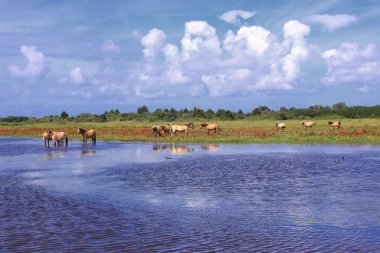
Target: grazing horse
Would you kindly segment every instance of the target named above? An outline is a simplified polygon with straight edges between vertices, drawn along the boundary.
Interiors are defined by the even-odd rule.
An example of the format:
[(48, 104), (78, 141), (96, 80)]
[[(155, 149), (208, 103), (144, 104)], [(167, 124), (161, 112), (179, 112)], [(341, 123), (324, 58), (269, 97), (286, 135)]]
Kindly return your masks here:
[(207, 134), (210, 134), (210, 131), (213, 130), (215, 135), (217, 132), (219, 135), (222, 130), (220, 126), (219, 125), (219, 124), (214, 123), (210, 123), (206, 122), (208, 123), (202, 123), (201, 125), (201, 129), (205, 128), (207, 131), (208, 129)]
[(339, 121), (333, 121), (335, 122), (331, 121), (328, 121), (328, 125), (331, 132), (331, 127), (335, 133), (335, 128), (341, 129), (340, 128), (341, 126), (341, 122)]
[(152, 135), (153, 133), (156, 138), (158, 136), (161, 137), (163, 136), (162, 131), (163, 131), (162, 127), (157, 125), (153, 125), (152, 128)]
[(43, 137), (45, 147), (46, 147), (46, 143), (49, 148), (49, 141), (53, 139), (52, 138), (53, 132), (49, 130), (44, 132), (42, 137)]
[(92, 144), (96, 145), (96, 131), (92, 129), (88, 130), (82, 129), (83, 128), (78, 128), (77, 134), (81, 134), (83, 139), (83, 143), (87, 143), (87, 138), (91, 138), (92, 140)]
[(278, 132), (280, 130), (278, 129), (284, 130), (286, 127), (285, 123), (281, 122), (282, 123), (275, 122), (275, 126)]
[(161, 126), (163, 134), (166, 136), (168, 136), (170, 133), (170, 126), (168, 123), (167, 125), (163, 125)]
[(313, 127), (314, 125), (315, 127), (315, 122), (309, 121), (304, 122), (306, 121), (302, 121), (301, 123), (305, 130), (306, 130), (307, 126), (308, 127), (312, 129)]
[(187, 136), (188, 134), (188, 129), (190, 128), (194, 129), (194, 127), (193, 123), (186, 123), (182, 125), (172, 125), (170, 126), (170, 130), (171, 136), (176, 135), (176, 132), (184, 132)]
[(53, 133), (52, 135), (52, 139), (54, 142), (54, 146), (58, 146), (59, 148), (59, 146), (63, 147), (64, 142), (66, 142), (66, 148), (68, 145), (68, 138), (66, 133), (64, 132), (51, 132)]

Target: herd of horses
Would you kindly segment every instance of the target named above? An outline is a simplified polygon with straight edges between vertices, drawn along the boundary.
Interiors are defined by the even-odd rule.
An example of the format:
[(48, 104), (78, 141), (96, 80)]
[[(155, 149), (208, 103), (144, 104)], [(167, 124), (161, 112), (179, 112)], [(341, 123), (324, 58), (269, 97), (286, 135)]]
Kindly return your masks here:
[[(153, 125), (152, 128), (152, 132), (155, 137), (157, 137), (172, 136), (177, 134), (177, 132), (182, 132), (188, 135), (189, 129), (194, 129), (194, 124), (192, 123), (183, 123), (185, 124), (180, 124), (170, 125), (168, 124), (160, 126), (161, 125)], [(201, 124), (201, 129), (205, 129), (207, 130), (207, 134), (210, 134), (210, 131), (214, 131), (215, 135), (216, 133), (220, 134), (221, 131), (222, 133), (222, 128), (218, 125), (220, 124), (206, 122)]]
[[(49, 148), (49, 142), (53, 140), (53, 145), (59, 147), (68, 146), (68, 135), (64, 132), (57, 132), (49, 130), (48, 130), (43, 133), (43, 139), (45, 147), (48, 146)], [(96, 145), (96, 131), (92, 129), (88, 130), (82, 129), (83, 128), (78, 128), (76, 133), (82, 135), (83, 141), (83, 143), (87, 143), (87, 139), (91, 138), (92, 140), (92, 144)]]
[[(190, 129), (194, 129), (194, 123), (185, 123), (183, 124), (178, 124), (172, 125), (168, 124), (164, 125), (152, 125), (152, 134), (156, 137), (161, 137), (177, 135), (178, 131), (188, 135)], [(57, 132), (48, 130), (43, 133), (43, 139), (45, 146), (49, 146), (49, 141), (53, 141), (54, 146), (61, 147), (68, 146), (68, 135), (64, 132)], [(86, 130), (82, 128), (77, 128), (77, 134), (82, 136), (83, 140), (83, 143), (87, 143), (88, 138), (92, 140), (92, 144), (96, 145), (96, 131), (92, 129)], [(206, 122), (207, 123), (201, 123), (200, 128), (207, 130), (208, 136), (213, 130), (214, 134), (219, 134), (223, 131), (219, 124)], [(334, 131), (341, 128), (341, 121), (328, 121), (329, 129)], [(301, 125), (304, 127), (305, 131), (309, 128), (312, 129), (317, 124), (312, 121), (301, 121)], [(275, 122), (275, 127), (277, 131), (281, 130), (285, 130), (286, 126), (284, 122)]]

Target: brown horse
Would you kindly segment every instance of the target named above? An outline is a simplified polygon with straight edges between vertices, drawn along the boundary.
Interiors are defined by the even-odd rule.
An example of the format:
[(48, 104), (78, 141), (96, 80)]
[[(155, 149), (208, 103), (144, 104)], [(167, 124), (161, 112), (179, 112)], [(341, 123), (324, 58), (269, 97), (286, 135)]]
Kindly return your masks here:
[(49, 141), (53, 139), (52, 138), (53, 132), (49, 130), (44, 132), (42, 137), (43, 137), (45, 147), (46, 147), (46, 143), (49, 148)]
[(331, 127), (335, 133), (335, 128), (341, 129), (340, 128), (341, 126), (341, 122), (339, 121), (333, 121), (335, 122), (331, 121), (328, 121), (328, 125), (331, 132)]
[(68, 145), (68, 138), (66, 133), (64, 132), (54, 132), (53, 130), (52, 135), (52, 139), (54, 142), (54, 146), (61, 147), (59, 146), (63, 147), (64, 142), (66, 142), (66, 148)]
[(164, 135), (164, 136), (168, 136), (170, 133), (170, 125), (168, 124), (164, 125), (161, 126), (162, 132)]
[(157, 125), (153, 125), (152, 128), (152, 133), (156, 138), (157, 136), (162, 137), (163, 135), (163, 130), (161, 126)]
[(210, 134), (210, 131), (213, 130), (215, 135), (217, 132), (219, 135), (222, 130), (220, 126), (219, 125), (219, 124), (214, 123), (210, 123), (206, 122), (208, 123), (202, 123), (201, 125), (201, 129), (204, 128), (205, 128), (207, 131), (208, 129), (207, 134)]
[(87, 143), (87, 138), (91, 138), (92, 140), (92, 144), (96, 145), (96, 131), (92, 129), (88, 130), (82, 129), (83, 128), (78, 128), (77, 134), (81, 134), (83, 139), (83, 143)]

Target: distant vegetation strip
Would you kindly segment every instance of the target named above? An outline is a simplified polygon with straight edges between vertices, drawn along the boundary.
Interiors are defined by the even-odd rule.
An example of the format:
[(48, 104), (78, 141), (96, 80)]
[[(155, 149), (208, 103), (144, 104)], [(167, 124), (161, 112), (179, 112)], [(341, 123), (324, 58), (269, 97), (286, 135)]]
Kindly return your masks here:
[[(328, 127), (328, 121), (324, 118), (313, 118), (316, 125), (313, 129), (304, 130), (300, 120), (283, 120), (286, 124), (286, 129), (277, 131), (275, 127), (275, 121), (271, 119), (252, 119), (230, 120), (219, 120), (217, 121), (223, 130), (221, 135), (211, 133), (208, 135), (206, 129), (200, 129), (202, 121), (194, 121), (195, 128), (190, 130), (188, 135), (180, 133), (175, 136), (155, 137), (152, 132), (152, 122), (132, 120), (130, 121), (96, 122), (73, 122), (64, 120), (57, 122), (28, 122), (13, 124), (0, 124), (0, 136), (7, 136), (30, 137), (41, 138), (41, 144), (43, 146), (42, 135), (45, 130), (63, 131), (67, 133), (71, 143), (72, 139), (80, 141), (82, 137), (76, 133), (79, 127), (87, 129), (97, 129), (97, 141), (119, 141), (142, 142), (185, 143), (274, 143), (307, 144), (317, 143), (322, 144), (380, 144), (380, 119), (374, 119), (370, 118), (362, 119), (342, 119), (342, 127), (334, 131)], [(153, 124), (164, 125), (168, 121), (157, 121)]]
[(304, 109), (298, 109), (293, 107), (289, 108), (281, 107), (278, 111), (273, 110), (266, 106), (260, 106), (248, 112), (244, 112), (241, 110), (234, 112), (229, 110), (221, 109), (215, 111), (211, 109), (205, 110), (195, 107), (189, 110), (187, 108), (179, 110), (173, 108), (169, 109), (157, 109), (152, 112), (150, 112), (147, 106), (142, 106), (138, 108), (136, 112), (121, 113), (118, 109), (113, 109), (100, 114), (83, 113), (76, 116), (70, 116), (67, 112), (63, 111), (60, 115), (51, 115), (39, 118), (20, 116), (13, 116), (0, 118), (0, 123), (5, 124), (14, 124), (26, 122), (34, 123), (53, 122), (102, 122), (125, 121), (142, 121), (155, 122), (159, 121), (170, 122), (207, 121), (234, 120), (240, 120), (245, 119), (250, 120), (265, 119), (282, 120), (324, 118), (327, 119), (352, 119), (375, 118), (380, 118), (380, 105), (372, 106), (347, 106), (344, 102), (340, 102), (331, 106), (314, 105)]

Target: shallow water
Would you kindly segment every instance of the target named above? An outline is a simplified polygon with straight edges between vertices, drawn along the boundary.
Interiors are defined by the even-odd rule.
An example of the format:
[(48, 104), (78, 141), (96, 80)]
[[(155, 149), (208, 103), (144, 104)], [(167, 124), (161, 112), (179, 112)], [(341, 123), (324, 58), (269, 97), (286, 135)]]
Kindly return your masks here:
[(279, 252), (380, 252), (380, 146), (294, 145), (177, 145), (142, 143), (99, 143), (95, 146), (72, 142), (68, 148), (44, 148), (41, 140), (18, 138), (0, 138), (0, 252), (33, 252), (37, 251), (102, 252), (188, 252), (211, 251), (234, 252), (238, 251)]

